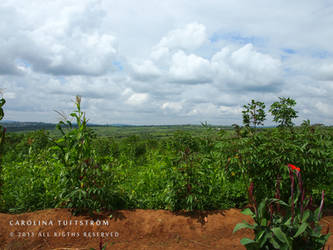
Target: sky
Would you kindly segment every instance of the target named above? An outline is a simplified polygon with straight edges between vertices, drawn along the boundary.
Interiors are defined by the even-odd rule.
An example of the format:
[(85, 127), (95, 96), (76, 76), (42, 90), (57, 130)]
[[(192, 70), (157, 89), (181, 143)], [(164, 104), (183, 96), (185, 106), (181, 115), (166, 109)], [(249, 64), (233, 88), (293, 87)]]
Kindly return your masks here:
[(329, 0), (259, 1), (195, 0), (170, 0), (166, 1), (152, 0), (131, 1), (99, 0), (33, 0), (29, 1), (11, 0), (0, 0), (0, 88), (6, 101), (4, 108), (5, 120), (50, 122), (55, 123), (62, 119), (55, 110), (67, 114), (74, 111), (75, 95), (82, 96), (82, 108), (91, 123), (106, 124), (156, 125), (171, 124), (198, 124), (205, 122), (216, 125), (242, 124), (242, 107), (253, 99), (266, 103), (267, 118), (265, 125), (274, 125), (268, 111), (271, 104), (281, 97), (289, 97), (295, 100), (298, 113), (297, 125), (308, 119), (313, 123), (333, 124), (333, 3)]

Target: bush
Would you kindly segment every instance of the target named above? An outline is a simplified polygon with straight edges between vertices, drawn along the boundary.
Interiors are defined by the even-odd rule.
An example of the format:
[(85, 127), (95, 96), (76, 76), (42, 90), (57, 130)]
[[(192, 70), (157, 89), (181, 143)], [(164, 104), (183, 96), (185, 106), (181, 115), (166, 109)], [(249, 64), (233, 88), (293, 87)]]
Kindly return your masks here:
[[(255, 235), (254, 239), (243, 238), (241, 242), (248, 249), (298, 249), (306, 249), (313, 250), (318, 249), (323, 249), (330, 234), (321, 235), (321, 226), (318, 224), (322, 214), (324, 199), (324, 191), (322, 191), (322, 196), (321, 205), (313, 212), (310, 208), (311, 198), (306, 198), (303, 183), (301, 177), (300, 169), (290, 164), (289, 168), (291, 184), (291, 195), (289, 199), (289, 204), (279, 199), (279, 183), (277, 186), (275, 198), (271, 199), (264, 198), (258, 206), (252, 193), (253, 186), (250, 187), (250, 192), (251, 200), (254, 205), (254, 212), (248, 208), (242, 213), (252, 216), (255, 222), (253, 225), (246, 223), (240, 223), (235, 226), (234, 232), (242, 228), (248, 228), (253, 230)], [(282, 209), (280, 209), (280, 205), (288, 208), (287, 213), (284, 215)], [(296, 171), (296, 177), (297, 183), (295, 183), (295, 176), (293, 171)], [(297, 190), (295, 191), (295, 184)]]
[[(54, 156), (64, 165), (64, 172), (62, 178), (64, 188), (60, 194), (60, 206), (65, 206), (71, 208), (74, 213), (86, 212), (90, 212), (104, 208), (114, 208), (111, 184), (112, 184), (112, 174), (111, 169), (107, 167), (103, 167), (100, 163), (96, 161), (96, 154), (92, 146), (92, 141), (96, 136), (92, 130), (87, 125), (87, 120), (80, 107), (81, 98), (76, 96), (76, 104), (77, 110), (70, 115), (76, 119), (77, 127), (73, 127), (71, 121), (66, 120), (66, 124), (61, 121), (57, 126), (63, 136), (55, 142), (55, 146), (51, 149), (55, 152)], [(64, 130), (64, 125), (68, 125), (68, 130)]]

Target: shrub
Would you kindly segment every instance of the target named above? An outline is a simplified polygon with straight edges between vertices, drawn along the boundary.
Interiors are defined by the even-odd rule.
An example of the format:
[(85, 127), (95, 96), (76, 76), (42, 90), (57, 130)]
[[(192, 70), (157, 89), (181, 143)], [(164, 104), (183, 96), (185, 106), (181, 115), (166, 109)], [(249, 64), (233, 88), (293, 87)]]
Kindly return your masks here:
[[(101, 166), (96, 160), (96, 155), (92, 145), (92, 141), (96, 136), (92, 130), (87, 125), (87, 120), (84, 113), (81, 110), (81, 99), (78, 95), (76, 98), (76, 111), (69, 115), (75, 118), (77, 127), (72, 126), (71, 121), (67, 120), (65, 124), (62, 120), (56, 127), (60, 130), (62, 137), (53, 143), (56, 145), (51, 149), (56, 151), (55, 156), (61, 161), (65, 168), (62, 178), (64, 184), (64, 188), (60, 195), (60, 206), (64, 205), (72, 209), (73, 213), (86, 212), (91, 212), (94, 210), (104, 208), (111, 208), (113, 199), (111, 195), (112, 176), (110, 168)], [(63, 129), (67, 124), (68, 130)]]
[[(305, 196), (304, 188), (301, 176), (300, 169), (290, 164), (289, 168), (291, 184), (291, 195), (289, 199), (289, 204), (279, 199), (279, 183), (277, 184), (276, 193), (276, 198), (269, 199), (265, 198), (257, 206), (253, 193), (253, 186), (250, 186), (250, 192), (251, 200), (254, 205), (254, 212), (248, 208), (243, 211), (244, 214), (252, 216), (255, 222), (253, 225), (246, 223), (240, 223), (236, 225), (233, 232), (243, 228), (248, 228), (253, 230), (255, 235), (254, 239), (243, 238), (241, 242), (248, 249), (303, 249), (315, 250), (323, 249), (326, 242), (329, 236), (328, 231), (326, 235), (321, 235), (321, 226), (318, 224), (322, 214), (324, 199), (324, 191), (322, 191), (322, 198), (320, 206), (313, 212), (310, 208), (311, 199)], [(280, 205), (289, 208), (284, 215)], [(293, 172), (296, 171), (296, 178)], [(297, 188), (295, 193), (295, 184)], [(295, 178), (298, 181), (295, 183)]]

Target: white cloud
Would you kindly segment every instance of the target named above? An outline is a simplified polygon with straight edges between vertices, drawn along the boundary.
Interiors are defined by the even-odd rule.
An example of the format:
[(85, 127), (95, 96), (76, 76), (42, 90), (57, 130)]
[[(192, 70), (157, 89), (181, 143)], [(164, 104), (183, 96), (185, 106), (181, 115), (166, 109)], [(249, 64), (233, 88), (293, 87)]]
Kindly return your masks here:
[(159, 48), (163, 47), (172, 49), (176, 49), (193, 50), (197, 49), (205, 43), (207, 39), (206, 31), (206, 27), (204, 25), (197, 23), (190, 23), (185, 26), (185, 27), (173, 30), (168, 33), (168, 35), (162, 38), (157, 46)]
[(170, 50), (168, 48), (164, 47), (154, 47), (152, 50), (150, 57), (155, 61), (163, 61), (161, 62), (168, 60), (170, 55)]
[[(108, 71), (112, 70), (112, 61), (116, 59), (117, 53), (117, 46), (116, 39), (113, 35), (99, 29), (98, 24), (91, 26), (95, 19), (101, 21), (103, 11), (97, 7), (97, 3), (93, 5), (86, 1), (81, 3), (80, 5), (69, 3), (71, 5), (62, 5), (60, 1), (42, 9), (43, 3), (35, 9), (29, 9), (29, 5), (24, 8), (16, 8), (13, 6), (0, 10), (0, 15), (11, 11), (11, 15), (2, 15), (2, 22), (7, 24), (0, 27), (0, 32), (5, 35), (0, 37), (0, 44), (7, 54), (2, 56), (0, 60), (3, 66), (0, 69), (0, 73), (4, 71), (4, 67), (8, 74), (15, 74), (18, 70), (16, 63), (17, 59), (23, 60), (32, 66), (34, 70), (49, 74), (62, 75), (101, 75)], [(12, 30), (6, 29), (7, 25), (11, 26)], [(34, 11), (36, 15), (30, 15)], [(89, 24), (92, 29), (88, 29)], [(53, 6), (55, 9), (51, 10)], [(84, 23), (88, 25), (81, 25)]]
[(183, 107), (182, 103), (176, 102), (167, 102), (163, 103), (163, 104), (161, 108), (165, 110), (169, 110), (167, 109), (174, 111), (179, 112)]
[(149, 95), (146, 93), (135, 93), (133, 94), (128, 98), (126, 102), (131, 105), (140, 105), (144, 103), (148, 100)]
[(134, 78), (138, 79), (139, 80), (146, 80), (158, 77), (161, 73), (160, 69), (157, 68), (154, 63), (150, 60), (145, 60), (141, 63), (132, 63), (131, 65), (133, 72)]
[(322, 80), (329, 81), (333, 81), (333, 63), (331, 64), (324, 64), (320, 66), (318, 70), (317, 77)]
[(258, 52), (254, 48), (252, 44), (247, 44), (239, 49), (233, 50), (228, 47), (223, 48), (212, 57), (212, 68), (216, 71), (220, 81), (230, 84), (232, 86), (236, 85), (244, 87), (260, 87), (272, 85), (280, 81), (281, 75), (281, 63), (278, 59), (274, 59), (272, 56)]
[(187, 55), (182, 51), (179, 51), (172, 55), (170, 70), (169, 68), (170, 77), (171, 81), (183, 83), (203, 83), (211, 81), (212, 74), (210, 65), (209, 61), (203, 58), (193, 54)]
[(324, 103), (320, 101), (316, 103), (315, 106), (319, 112), (324, 113), (322, 114), (330, 115), (332, 114), (332, 110), (333, 106), (328, 105), (327, 103)]
[[(44, 53), (40, 57), (42, 58), (34, 58), (33, 54), (28, 57), (22, 56), (23, 58), (27, 60), (38, 70), (47, 73), (58, 75), (86, 75), (101, 75), (113, 69), (112, 61), (116, 59), (117, 50), (116, 49), (116, 38), (108, 34), (88, 33), (83, 33), (79, 30), (76, 30), (71, 33), (63, 34), (59, 37), (51, 35), (47, 33), (39, 32), (35, 35), (34, 42), (35, 46), (39, 46)], [(46, 64), (39, 64), (37, 60), (42, 60), (46, 62)]]
[(227, 114), (231, 114), (236, 115), (241, 114), (242, 110), (242, 108), (238, 106), (234, 107), (224, 106), (219, 106), (219, 109), (222, 113)]

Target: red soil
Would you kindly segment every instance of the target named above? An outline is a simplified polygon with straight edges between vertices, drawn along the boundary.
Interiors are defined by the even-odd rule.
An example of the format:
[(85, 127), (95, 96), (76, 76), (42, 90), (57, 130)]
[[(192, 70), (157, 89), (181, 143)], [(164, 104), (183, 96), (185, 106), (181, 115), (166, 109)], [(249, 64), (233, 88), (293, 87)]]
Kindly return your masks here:
[[(85, 216), (74, 216), (66, 209), (51, 209), (16, 215), (0, 214), (0, 249), (17, 249), (21, 250), (28, 249), (55, 249), (59, 250), (72, 249), (88, 249), (93, 248), (98, 249), (101, 238), (107, 245), (106, 249), (203, 249), (245, 249), (240, 243), (240, 239), (244, 237), (254, 238), (250, 230), (241, 230), (233, 234), (232, 232), (235, 225), (243, 220), (252, 222), (251, 218), (240, 213), (239, 209), (191, 213), (174, 213), (162, 210), (121, 210), (102, 213), (93, 217)], [(327, 216), (322, 219), (323, 233), (327, 231), (327, 225), (330, 224), (331, 234), (333, 230), (333, 216)], [(112, 232), (112, 235), (89, 237), (93, 233)], [(333, 236), (331, 236), (328, 243), (332, 250), (333, 246)], [(87, 220), (95, 220), (94, 225), (85, 225)], [(98, 221), (110, 224), (108, 225), (97, 225)], [(65, 225), (63, 224), (71, 220), (73, 225)], [(33, 222), (37, 225), (25, 225)], [(43, 226), (43, 221), (48, 224)]]

